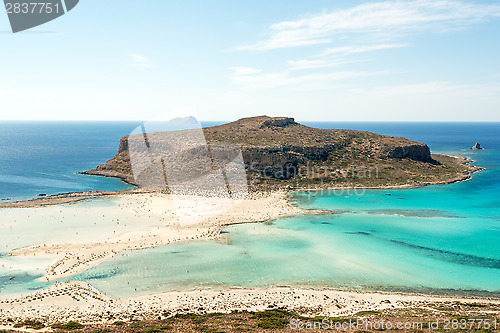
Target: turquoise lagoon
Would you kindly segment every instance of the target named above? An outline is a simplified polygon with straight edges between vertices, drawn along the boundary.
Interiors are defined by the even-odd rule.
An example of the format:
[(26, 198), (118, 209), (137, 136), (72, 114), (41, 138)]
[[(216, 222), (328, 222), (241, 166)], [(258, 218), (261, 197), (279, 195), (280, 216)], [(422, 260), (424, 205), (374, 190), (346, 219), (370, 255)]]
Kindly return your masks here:
[[(197, 241), (138, 251), (126, 252), (70, 279), (85, 281), (111, 296), (125, 297), (172, 290), (189, 290), (197, 288), (262, 287), (281, 285), (333, 288), (364, 291), (372, 290), (500, 296), (500, 149), (500, 124), (346, 124), (346, 128), (362, 129), (427, 142), (435, 152), (469, 156), (486, 169), (474, 175), (471, 180), (453, 184), (410, 189), (388, 190), (368, 190), (359, 192), (297, 192), (291, 195), (292, 203), (305, 208), (330, 210), (341, 213), (332, 215), (300, 216), (278, 219), (271, 222), (229, 226), (224, 229), (225, 244), (209, 241)], [(17, 259), (2, 257), (3, 261), (16, 268), (19, 278), (9, 281), (10, 272), (0, 274), (0, 295), (16, 294), (49, 286), (38, 280), (42, 273), (33, 269), (44, 264), (29, 261), (13, 263)], [(472, 151), (467, 149), (478, 140), (486, 149), (482, 151)], [(327, 125), (323, 127), (340, 127), (335, 124)]]
[[(340, 197), (328, 195), (301, 193), (294, 195), (293, 200), (309, 207), (328, 208), (336, 205), (349, 211), (338, 215), (302, 216), (279, 219), (268, 223), (229, 226), (225, 230), (226, 244), (205, 241), (126, 253), (76, 277), (118, 297), (170, 290), (183, 290), (201, 287), (225, 287), (229, 286), (262, 287), (281, 285), (324, 287), (361, 290), (377, 290), (440, 293), (500, 293), (500, 220), (493, 216), (476, 216), (471, 210), (475, 209), (484, 214), (487, 210), (479, 203), (469, 210), (462, 201), (447, 200), (448, 206), (436, 202), (443, 193), (437, 187), (405, 191), (392, 191), (389, 197), (385, 191), (369, 191), (363, 196)], [(450, 194), (457, 193), (461, 184), (446, 186)], [(433, 193), (427, 197), (426, 191)]]

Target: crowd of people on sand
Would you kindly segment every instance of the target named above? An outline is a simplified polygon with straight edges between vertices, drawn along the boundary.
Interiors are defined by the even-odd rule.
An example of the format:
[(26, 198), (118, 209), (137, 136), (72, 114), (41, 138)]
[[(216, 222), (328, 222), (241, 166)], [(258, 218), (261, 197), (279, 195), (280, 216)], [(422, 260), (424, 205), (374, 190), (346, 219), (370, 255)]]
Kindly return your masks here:
[(34, 302), (40, 301), (40, 302), (45, 300), (49, 302), (55, 298), (65, 296), (77, 302), (83, 301), (94, 300), (102, 302), (110, 300), (100, 292), (89, 285), (75, 282), (67, 282), (65, 283), (57, 283), (51, 288), (35, 292), (31, 294), (8, 299), (0, 299), (0, 304), (28, 304)]
[[(109, 251), (111, 252), (106, 251), (99, 254), (91, 253), (88, 259), (84, 259), (84, 256), (82, 255), (67, 252), (64, 257), (60, 260), (55, 263), (46, 270), (46, 274), (49, 276), (61, 274), (65, 274), (73, 272), (77, 268), (95, 261), (101, 260), (111, 255), (115, 255), (117, 253), (113, 250)], [(70, 260), (77, 261), (71, 265), (67, 266), (66, 267), (65, 263)], [(61, 270), (57, 271), (60, 266)]]
[[(0, 301), (0, 323), (5, 322), (9, 318), (35, 317), (50, 322), (77, 320), (87, 323), (94, 323), (113, 322), (117, 320), (144, 319), (154, 319), (163, 316), (186, 312), (199, 313), (229, 312), (237, 310), (260, 311), (272, 308), (285, 308), (306, 315), (346, 316), (364, 310), (379, 310), (389, 308), (403, 308), (425, 306), (430, 300), (393, 295), (371, 298), (362, 294), (350, 293), (345, 293), (329, 290), (296, 289), (288, 287), (279, 287), (268, 289), (231, 289), (219, 291), (211, 290), (197, 290), (186, 292), (169, 292), (161, 294), (122, 299), (113, 299), (106, 297), (90, 286), (79, 282), (67, 282), (55, 286), (49, 290), (38, 292), (32, 295)], [(69, 297), (70, 302), (63, 305), (53, 302), (59, 297)], [(21, 312), (15, 309), (15, 304), (24, 306), (27, 311)]]
[(161, 245), (167, 245), (176, 242), (203, 239), (214, 239), (219, 237), (222, 225), (218, 224), (207, 228), (206, 232), (199, 232), (198, 228), (196, 233), (190, 236), (179, 237), (175, 238), (161, 239), (157, 239), (158, 235), (150, 235), (147, 237), (141, 236), (142, 242), (132, 242), (123, 244), (120, 246), (119, 242), (107, 245), (112, 246), (119, 246), (121, 251), (116, 251), (112, 249), (98, 253), (93, 252), (87, 255), (83, 253), (73, 253), (69, 252), (65, 254), (65, 256), (49, 267), (46, 272), (46, 279), (49, 280), (49, 277), (54, 277), (76, 273), (84, 266), (88, 267), (95, 263), (115, 256), (115, 255), (124, 250), (137, 250), (155, 247)]

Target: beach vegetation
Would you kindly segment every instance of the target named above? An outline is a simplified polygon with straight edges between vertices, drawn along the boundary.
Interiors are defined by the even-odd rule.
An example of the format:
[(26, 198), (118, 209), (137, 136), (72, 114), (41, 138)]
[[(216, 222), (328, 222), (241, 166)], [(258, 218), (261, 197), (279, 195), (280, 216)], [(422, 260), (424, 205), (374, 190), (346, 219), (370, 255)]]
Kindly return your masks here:
[(467, 303), (465, 304), (471, 307), (474, 307), (485, 308), (489, 306), (488, 304), (478, 303), (479, 302), (475, 302), (471, 303)]
[(266, 318), (260, 321), (256, 324), (257, 327), (265, 329), (285, 329), (289, 322), (287, 319), (278, 317), (266, 317)]
[(205, 321), (205, 318), (202, 318), (201, 316), (191, 313), (178, 313), (172, 318), (179, 320), (179, 319), (184, 320), (190, 320), (194, 323), (201, 323)]
[(29, 323), (25, 322), (25, 327), (29, 329), (37, 330), (41, 330), (41, 329), (45, 328), (45, 325), (42, 323), (38, 321), (31, 321), (27, 322)]
[(82, 329), (86, 326), (82, 324), (75, 321), (69, 321), (69, 322), (65, 324), (59, 323), (54, 324), (51, 326), (53, 329), (57, 329), (69, 331), (80, 329)]
[(142, 331), (144, 333), (159, 333), (163, 332), (167, 330), (171, 330), (173, 327), (169, 325), (163, 325), (161, 326), (152, 326), (147, 328)]
[(356, 315), (361, 316), (378, 315), (382, 314), (378, 311), (368, 310), (364, 311), (361, 311), (356, 314)]
[(200, 327), (195, 327), (195, 330), (205, 333), (226, 333), (223, 331), (221, 331), (215, 328), (211, 328), (206, 326), (198, 326)]
[(173, 327), (169, 325), (163, 325), (159, 327), (163, 330), (169, 330), (173, 329)]
[[(367, 315), (374, 316), (368, 319), (372, 322), (383, 321), (421, 323), (403, 331), (408, 332), (453, 332), (453, 330), (445, 330), (442, 324), (444, 320), (448, 321), (472, 318), (481, 318), (485, 320), (500, 320), (497, 315), (489, 318), (482, 312), (472, 312), (464, 307), (458, 308), (450, 314), (433, 310), (423, 314), (420, 307), (401, 309), (385, 309), (381, 311), (366, 310), (358, 312), (355, 316), (344, 317), (312, 316), (304, 316), (299, 313), (291, 312), (284, 308), (272, 308), (262, 311), (234, 311), (230, 313), (220, 313), (200, 314), (184, 312), (178, 315), (176, 319), (172, 317), (167, 319), (159, 320), (145, 318), (141, 321), (117, 321), (108, 323), (83, 325), (75, 322), (52, 324), (55, 333), (62, 333), (66, 332), (77, 333), (163, 333), (172, 332), (225, 333), (268, 332), (285, 330), (287, 333), (291, 319), (297, 319), (301, 321), (316, 322), (328, 321), (330, 325), (340, 322), (356, 322), (359, 316)], [(23, 321), (14, 321), (10, 322), (11, 327), (15, 322), (18, 328), (25, 327), (32, 330), (29, 326), (33, 327), (40, 324), (48, 327), (49, 323), (32, 319)], [(471, 331), (478, 332), (490, 332), (492, 331), (476, 325)], [(437, 329), (430, 326), (430, 322), (439, 321), (440, 325)], [(374, 328), (370, 331), (391, 331), (386, 326), (379, 329)], [(331, 326), (324, 329), (331, 332), (335, 331)], [(431, 304), (432, 309), (439, 304)], [(4, 331), (0, 330), (0, 333), (10, 332), (10, 330)], [(73, 327), (80, 327), (74, 330)], [(358, 327), (365, 330), (365, 327)]]
[(290, 316), (291, 317), (295, 315), (287, 310), (280, 308), (276, 308), (278, 309), (273, 309), (267, 310), (260, 312), (254, 314), (254, 318), (262, 319), (256, 324), (257, 327), (265, 329), (284, 329), (288, 325)]
[(196, 314), (192, 313), (176, 313), (173, 318), (178, 319), (196, 319), (198, 316)]
[(37, 320), (33, 320), (29, 319), (22, 322), (14, 324), (13, 327), (14, 328), (24, 328), (36, 330), (40, 330), (46, 327), (45, 326), (42, 322), (41, 322)]
[(142, 328), (144, 325), (144, 323), (139, 321), (137, 321), (130, 324), (131, 329), (132, 328)]
[(254, 316), (256, 318), (268, 318), (273, 317), (284, 318), (294, 316), (294, 314), (282, 308), (278, 308), (274, 309), (266, 310), (264, 311), (255, 313)]

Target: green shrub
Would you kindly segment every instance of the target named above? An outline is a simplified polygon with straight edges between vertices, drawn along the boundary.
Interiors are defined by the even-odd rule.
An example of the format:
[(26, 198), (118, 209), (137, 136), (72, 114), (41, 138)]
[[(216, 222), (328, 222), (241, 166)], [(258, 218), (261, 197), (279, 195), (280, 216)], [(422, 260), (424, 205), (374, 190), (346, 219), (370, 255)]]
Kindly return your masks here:
[(272, 317), (283, 318), (289, 317), (294, 315), (292, 313), (284, 309), (280, 308), (276, 309), (266, 310), (264, 311), (255, 313), (254, 316), (256, 318), (268, 318)]
[(164, 331), (158, 327), (150, 327), (148, 328), (144, 330), (143, 329), (143, 333), (159, 333)]
[(159, 327), (163, 330), (169, 330), (173, 329), (173, 327), (169, 325), (164, 325)]
[(64, 324), (58, 323), (51, 326), (54, 329), (68, 330), (72, 330), (81, 329), (85, 327), (85, 325), (79, 323), (74, 321), (69, 321), (68, 323)]
[(257, 323), (257, 327), (265, 329), (283, 329), (287, 326), (288, 322), (288, 320), (284, 318), (276, 317), (269, 317)]
[(164, 326), (154, 327), (149, 327), (142, 331), (145, 333), (159, 333), (167, 330), (171, 330), (173, 327), (169, 325), (162, 325)]
[(194, 329), (201, 332), (206, 333), (225, 333), (224, 331), (220, 331), (214, 328), (210, 328), (205, 326), (201, 326), (199, 327), (195, 327)]
[(360, 316), (373, 315), (377, 315), (382, 314), (378, 311), (366, 310), (368, 311), (361, 311), (356, 314)]

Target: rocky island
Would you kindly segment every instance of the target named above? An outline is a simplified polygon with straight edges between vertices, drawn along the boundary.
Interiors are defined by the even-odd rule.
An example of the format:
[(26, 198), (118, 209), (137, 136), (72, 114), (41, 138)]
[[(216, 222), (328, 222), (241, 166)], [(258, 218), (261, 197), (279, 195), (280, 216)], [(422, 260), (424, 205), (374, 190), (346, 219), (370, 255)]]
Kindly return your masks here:
[[(412, 187), (433, 184), (443, 184), (464, 180), (480, 168), (468, 164), (468, 159), (461, 157), (432, 154), (426, 144), (409, 140), (404, 138), (387, 136), (368, 132), (343, 129), (321, 129), (309, 127), (298, 123), (291, 117), (277, 117), (260, 116), (245, 118), (229, 123), (203, 129), (207, 143), (226, 142), (237, 145), (242, 151), (250, 187), (253, 190), (278, 189), (282, 188), (309, 189), (348, 187)], [(121, 139), (117, 155), (93, 170), (83, 172), (87, 174), (119, 178), (131, 184), (136, 184), (132, 171), (128, 146), (129, 136), (125, 136)]]
[(469, 149), (476, 150), (480, 150), (484, 149), (480, 146), (480, 144), (476, 142), (474, 146)]

